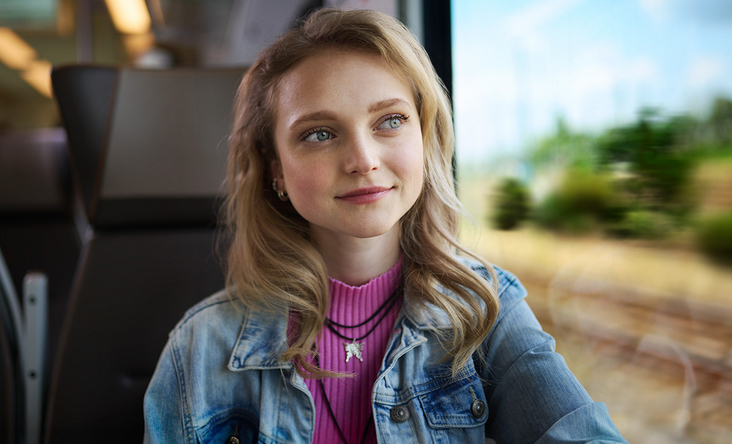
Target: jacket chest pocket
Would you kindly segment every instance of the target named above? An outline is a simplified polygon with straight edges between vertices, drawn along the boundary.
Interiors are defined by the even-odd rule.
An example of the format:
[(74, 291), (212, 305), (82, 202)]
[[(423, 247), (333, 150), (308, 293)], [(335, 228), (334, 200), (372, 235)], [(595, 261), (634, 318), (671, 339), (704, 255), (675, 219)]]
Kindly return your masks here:
[(477, 427), (486, 423), (488, 416), (488, 407), (482, 386), (476, 375), (473, 374), (463, 379), (449, 383), (433, 391), (420, 395), (419, 400), (428, 426), (434, 429), (461, 428)]

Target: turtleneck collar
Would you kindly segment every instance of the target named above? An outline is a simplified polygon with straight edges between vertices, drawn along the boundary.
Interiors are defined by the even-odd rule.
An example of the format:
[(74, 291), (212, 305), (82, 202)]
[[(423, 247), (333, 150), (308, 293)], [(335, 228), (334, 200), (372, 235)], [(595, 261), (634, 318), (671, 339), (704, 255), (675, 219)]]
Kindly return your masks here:
[(402, 279), (402, 270), (403, 258), (401, 254), (396, 264), (385, 273), (374, 278), (362, 286), (352, 286), (330, 277), (330, 305), (328, 313), (328, 317), (337, 322), (347, 324), (356, 324), (367, 318), (370, 314), (396, 290)]

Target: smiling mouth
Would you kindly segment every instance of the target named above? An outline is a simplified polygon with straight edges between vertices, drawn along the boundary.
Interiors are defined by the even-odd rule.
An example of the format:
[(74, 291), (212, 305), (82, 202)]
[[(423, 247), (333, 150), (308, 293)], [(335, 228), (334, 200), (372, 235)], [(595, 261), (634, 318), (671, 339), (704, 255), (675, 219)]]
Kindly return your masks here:
[(336, 197), (336, 199), (355, 204), (362, 204), (374, 202), (380, 199), (390, 192), (392, 188), (378, 187), (369, 187), (365, 188), (362, 188), (345, 193)]

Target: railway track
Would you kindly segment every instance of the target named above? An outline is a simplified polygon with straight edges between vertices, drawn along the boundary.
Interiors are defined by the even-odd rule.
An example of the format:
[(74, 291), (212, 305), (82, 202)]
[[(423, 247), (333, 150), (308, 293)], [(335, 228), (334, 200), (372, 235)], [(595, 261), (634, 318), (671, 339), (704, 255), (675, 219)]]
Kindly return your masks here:
[(729, 307), (714, 307), (681, 297), (669, 297), (649, 296), (630, 290), (599, 293), (579, 286), (555, 285), (530, 295), (529, 302), (542, 323), (573, 332), (602, 346), (618, 348), (618, 353), (636, 356), (645, 355), (649, 358), (681, 364), (691, 364), (697, 373), (710, 378), (710, 383), (722, 379), (732, 381), (732, 294)]
[[(725, 437), (732, 437), (732, 294), (729, 307), (715, 307), (684, 298), (644, 294), (634, 291), (575, 282), (555, 282), (550, 286), (527, 283), (529, 294), (528, 301), (542, 325), (549, 331), (571, 336), (589, 346), (593, 353), (627, 364), (626, 372), (639, 371), (672, 381), (688, 396), (689, 418), (685, 427), (703, 434), (713, 430)], [(639, 393), (639, 399), (651, 394)]]

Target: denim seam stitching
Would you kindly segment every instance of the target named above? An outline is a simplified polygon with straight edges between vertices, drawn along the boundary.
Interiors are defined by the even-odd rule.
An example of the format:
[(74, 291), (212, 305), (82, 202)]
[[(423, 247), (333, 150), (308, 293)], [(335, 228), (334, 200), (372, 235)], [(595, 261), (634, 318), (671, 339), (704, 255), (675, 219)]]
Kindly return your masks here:
[(180, 322), (176, 327), (176, 331), (182, 327), (196, 315), (205, 310), (212, 307), (223, 304), (232, 303), (227, 299), (225, 300), (215, 300), (199, 306), (194, 307), (188, 311)]
[(173, 355), (173, 362), (177, 378), (178, 378), (178, 384), (181, 397), (181, 412), (183, 419), (184, 430), (186, 431), (186, 438), (188, 442), (196, 442), (195, 437), (195, 431), (193, 426), (192, 415), (185, 385), (185, 379), (179, 350), (175, 343), (175, 337), (171, 341), (171, 352)]
[(520, 361), (527, 355), (531, 353), (540, 348), (552, 343), (554, 338), (551, 338), (527, 350), (514, 360), (514, 362), (504, 371), (503, 376), (499, 382), (496, 386), (496, 390), (505, 379), (505, 377), (514, 367)]

